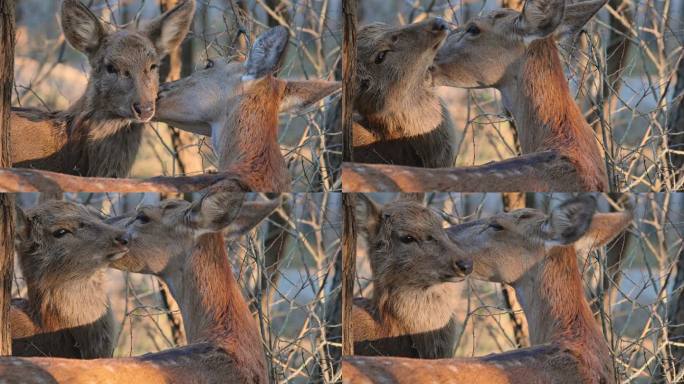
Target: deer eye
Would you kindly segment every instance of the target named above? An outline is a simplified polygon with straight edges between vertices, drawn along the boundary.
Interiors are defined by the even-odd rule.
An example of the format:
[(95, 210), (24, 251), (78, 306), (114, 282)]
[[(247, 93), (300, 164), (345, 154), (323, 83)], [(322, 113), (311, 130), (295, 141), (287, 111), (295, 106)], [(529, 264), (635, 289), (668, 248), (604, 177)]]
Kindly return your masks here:
[(107, 66), (106, 64), (106, 71), (111, 74), (116, 74), (117, 72), (116, 68), (112, 64), (108, 64)]
[(150, 67), (150, 71), (153, 71), (158, 69), (158, 65), (156, 64), (152, 64)]
[(72, 233), (68, 230), (63, 228), (57, 229), (59, 230), (54, 231), (52, 235), (56, 238), (61, 238), (67, 234), (70, 233)]
[(214, 65), (214, 64), (213, 60), (209, 59), (208, 59), (206, 64), (205, 69), (209, 69), (213, 67)]
[(417, 242), (417, 239), (414, 237), (410, 235), (404, 235), (399, 238), (399, 239), (402, 243), (407, 244)]
[(497, 223), (490, 223), (488, 227), (496, 231), (500, 231), (504, 230), (504, 227), (501, 225)]
[(384, 50), (386, 51), (382, 51), (376, 56), (375, 60), (375, 64), (381, 64), (384, 60), (388, 51), (389, 50)]
[(470, 24), (467, 29), (466, 32), (466, 33), (472, 35), (470, 36), (475, 36), (479, 35), (481, 31), (479, 27), (478, 26), (474, 24)]
[(150, 218), (148, 216), (141, 212), (136, 216), (136, 221), (138, 221), (143, 224), (149, 223), (150, 222)]

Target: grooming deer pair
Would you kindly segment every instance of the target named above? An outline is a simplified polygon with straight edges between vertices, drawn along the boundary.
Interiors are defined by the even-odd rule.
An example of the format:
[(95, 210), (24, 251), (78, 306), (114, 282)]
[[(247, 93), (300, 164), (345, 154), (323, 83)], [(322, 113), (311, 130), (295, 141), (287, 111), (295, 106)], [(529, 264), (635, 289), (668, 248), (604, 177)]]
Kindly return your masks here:
[(41, 169), (86, 176), (125, 177), (129, 174), (141, 142), (144, 124), (152, 120), (170, 123), (193, 132), (212, 136), (212, 142), (218, 157), (218, 170), (236, 174), (234, 178), (245, 190), (271, 192), (290, 191), (290, 177), (277, 141), (278, 113), (306, 107), (339, 89), (339, 83), (322, 81), (288, 81), (274, 76), (285, 55), (289, 36), (285, 27), (273, 27), (255, 39), (246, 61), (220, 61), (186, 78), (159, 86), (158, 66), (161, 59), (179, 46), (188, 32), (194, 14), (195, 0), (187, 0), (157, 18), (144, 23), (115, 29), (103, 23), (85, 6), (77, 0), (64, 0), (61, 16), (65, 37), (72, 46), (87, 56), (92, 69), (85, 94), (67, 110), (50, 113), (29, 109), (14, 109), (11, 116), (12, 160), (15, 166)]
[[(355, 354), (396, 357), (346, 357), (343, 365), (343, 378), (345, 383), (414, 383), (427, 381), (447, 383), (614, 383), (614, 375), (610, 351), (585, 298), (577, 261), (577, 256), (587, 256), (591, 249), (604, 245), (627, 227), (633, 218), (629, 210), (617, 213), (595, 213), (594, 198), (587, 195), (564, 202), (549, 214), (533, 209), (522, 209), (443, 229), (438, 215), (416, 202), (402, 200), (379, 207), (367, 200), (366, 228), (374, 287), (370, 299), (355, 299), (353, 311), (353, 332)], [(530, 337), (533, 347), (476, 358), (445, 359), (453, 356), (456, 334), (454, 295), (450, 285), (468, 273), (476, 279), (510, 284), (514, 287), (529, 323)], [(439, 360), (406, 359), (408, 357)]]
[[(571, 95), (564, 75), (555, 40), (574, 36), (603, 5), (606, 0), (591, 0), (566, 5), (566, 0), (527, 0), (522, 13), (507, 8), (491, 11), (448, 33), (447, 24), (439, 18), (402, 27), (374, 24), (361, 29), (358, 34), (358, 75), (355, 92), (354, 161), (361, 163), (383, 163), (399, 165), (386, 173), (381, 166), (354, 163), (345, 164), (343, 174), (344, 190), (352, 192), (403, 190), (408, 191), (607, 191), (608, 185), (605, 166), (597, 140)], [(475, 167), (445, 169), (433, 169), (453, 166), (456, 146), (454, 129), (444, 104), (435, 94), (434, 86), (469, 88), (497, 88), (501, 93), (503, 103), (515, 122), (523, 156)]]
[[(104, 223), (100, 217), (77, 204), (62, 202), (48, 202), (20, 216), (20, 256), (28, 285), (29, 299), (23, 306), (12, 308), (12, 332), (19, 332), (20, 339), (13, 344), (28, 347), (17, 351), (29, 355), (39, 353), (85, 358), (112, 356), (111, 325), (106, 295), (99, 285), (101, 271), (108, 266), (127, 271), (156, 275), (167, 283), (181, 310), (189, 345), (132, 358), (82, 360), (36, 357), (0, 358), (0, 376), (8, 383), (56, 382), (73, 383), (97, 382), (102, 383), (217, 383), (228, 382), (267, 383), (266, 366), (258, 330), (230, 268), (223, 231), (233, 238), (244, 234), (264, 219), (280, 204), (279, 200), (243, 202), (244, 195), (216, 185), (194, 204), (181, 200), (164, 201), (158, 206), (142, 206), (132, 215), (113, 218)], [(38, 335), (25, 334), (29, 327)], [(39, 335), (45, 328), (52, 333)]]

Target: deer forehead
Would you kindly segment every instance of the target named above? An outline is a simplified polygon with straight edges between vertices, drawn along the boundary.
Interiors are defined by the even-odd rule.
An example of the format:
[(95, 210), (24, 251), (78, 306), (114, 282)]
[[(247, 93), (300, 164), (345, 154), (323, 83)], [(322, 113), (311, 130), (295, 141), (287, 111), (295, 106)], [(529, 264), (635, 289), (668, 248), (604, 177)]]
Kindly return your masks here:
[(111, 63), (123, 66), (146, 68), (149, 63), (155, 62), (159, 59), (156, 51), (151, 41), (146, 37), (138, 33), (126, 31), (119, 31), (114, 34), (107, 37), (107, 43), (103, 45), (103, 49), (101, 53), (101, 57), (107, 64)]

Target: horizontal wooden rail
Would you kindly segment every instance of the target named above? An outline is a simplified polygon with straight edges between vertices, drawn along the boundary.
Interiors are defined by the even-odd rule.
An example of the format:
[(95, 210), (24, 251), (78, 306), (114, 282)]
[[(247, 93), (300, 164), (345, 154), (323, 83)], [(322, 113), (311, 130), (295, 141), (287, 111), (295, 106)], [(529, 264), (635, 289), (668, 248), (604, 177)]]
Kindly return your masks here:
[(169, 177), (163, 176), (144, 179), (81, 177), (46, 171), (30, 169), (8, 168), (1, 168), (0, 173), (0, 192), (46, 192), (51, 193), (74, 192), (117, 192), (122, 193), (137, 192), (181, 193), (198, 191), (225, 180), (232, 180), (239, 188), (240, 184), (232, 173), (205, 174), (194, 176)]
[(566, 158), (554, 151), (546, 151), (519, 156), (514, 158), (472, 167), (442, 168), (425, 168), (379, 164), (343, 163), (342, 180), (344, 192), (387, 192), (391, 191), (414, 192), (440, 191), (445, 192), (517, 192), (582, 191), (582, 187), (574, 181), (578, 179), (576, 167)]

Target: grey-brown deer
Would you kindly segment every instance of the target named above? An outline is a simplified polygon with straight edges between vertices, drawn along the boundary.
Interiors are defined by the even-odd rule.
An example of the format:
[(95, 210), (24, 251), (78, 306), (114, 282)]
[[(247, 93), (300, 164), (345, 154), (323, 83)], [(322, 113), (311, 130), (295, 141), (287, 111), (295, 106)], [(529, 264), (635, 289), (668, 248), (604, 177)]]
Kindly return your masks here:
[(18, 208), (17, 243), (18, 257), (27, 287), (28, 299), (13, 299), (10, 314), (12, 338), (12, 352), (14, 356), (45, 356), (79, 358), (111, 357), (114, 347), (114, 321), (104, 285), (104, 272), (110, 263), (123, 256), (127, 251), (128, 238), (123, 230), (103, 223), (100, 215), (79, 204), (60, 201), (48, 201), (24, 213)]
[(561, 156), (560, 161), (568, 162), (577, 172), (564, 178), (577, 178), (574, 182), (587, 191), (607, 191), (608, 185), (605, 166), (597, 139), (571, 94), (562, 67), (555, 40), (568, 36), (573, 36), (608, 0), (590, 0), (566, 6), (566, 0), (530, 0), (525, 3), (522, 13), (508, 9), (499, 9), (473, 19), (452, 33), (436, 56), (433, 75), (435, 84), (466, 88), (496, 88), (501, 92), (503, 105), (512, 115), (516, 125), (522, 154), (553, 150)]
[(444, 20), (438, 18), (400, 27), (394, 27), (377, 23), (362, 28), (358, 31), (357, 66), (357, 76), (354, 88), (354, 109), (356, 113), (353, 128), (353, 158), (356, 163), (383, 163), (431, 168), (452, 166), (455, 160), (456, 134), (446, 107), (433, 90), (430, 68), (437, 52), (447, 35), (448, 27)]
[(367, 235), (368, 251), (373, 278), (372, 298), (355, 298), (352, 316), (354, 351), (356, 355), (376, 355), (424, 358), (444, 358), (453, 356), (457, 334), (457, 324), (454, 315), (456, 308), (455, 302), (454, 283), (464, 279), (472, 270), (472, 264), (465, 252), (459, 248), (449, 239), (438, 215), (417, 201), (403, 198), (380, 207), (363, 195), (358, 195), (365, 203), (367, 213), (363, 219)]
[(343, 364), (343, 377), (345, 383), (412, 383), (433, 380), (442, 383), (492, 383), (496, 384), (549, 383), (559, 384), (574, 383), (598, 384), (615, 382), (611, 354), (607, 343), (593, 317), (584, 292), (577, 262), (578, 255), (584, 255), (593, 248), (604, 245), (627, 227), (633, 218), (630, 210), (614, 213), (595, 213), (595, 200), (588, 194), (561, 204), (548, 215), (538, 210), (524, 209), (495, 215), (489, 218), (471, 222), (448, 229), (449, 237), (473, 257), (473, 277), (489, 281), (508, 283), (515, 287), (529, 323), (530, 335), (533, 347), (475, 358), (444, 359), (427, 362), (411, 359), (359, 357), (348, 357)]
[(188, 32), (194, 14), (195, 0), (186, 0), (167, 12), (139, 26), (131, 24), (115, 30), (101, 21), (84, 5), (77, 0), (64, 0), (61, 11), (61, 20), (66, 39), (75, 49), (87, 55), (91, 70), (86, 90), (83, 96), (66, 110), (53, 112), (22, 108), (13, 108), (11, 116), (11, 145), (13, 167), (34, 168), (85, 176), (124, 177), (129, 174), (141, 142), (144, 125), (154, 114), (159, 82), (158, 68), (160, 60), (179, 45)]
[(273, 192), (290, 191), (292, 181), (278, 143), (278, 113), (305, 108), (340, 89), (340, 82), (312, 80), (285, 80), (275, 76), (284, 58), (289, 39), (288, 30), (280, 25), (263, 32), (255, 41), (246, 60), (224, 60), (210, 61), (206, 68), (180, 80), (162, 85), (159, 95), (155, 120), (165, 122), (183, 129), (212, 137), (213, 147), (218, 156), (218, 167), (220, 171), (233, 172), (246, 191)]
[(130, 358), (79, 360), (40, 358), (0, 358), (0, 377), (10, 383), (41, 383), (47, 381), (61, 383), (227, 383), (267, 383), (266, 364), (260, 336), (255, 322), (242, 295), (240, 288), (231, 271), (222, 230), (226, 229), (231, 237), (237, 237), (253, 228), (279, 205), (279, 200), (243, 203), (244, 195), (232, 192), (222, 186), (215, 186), (199, 200), (192, 203), (182, 200), (167, 200), (156, 206), (142, 206), (130, 217), (112, 219), (112, 224), (126, 228), (130, 238), (130, 253), (112, 265), (119, 269), (157, 275), (167, 283), (174, 298), (179, 304), (190, 345)]

